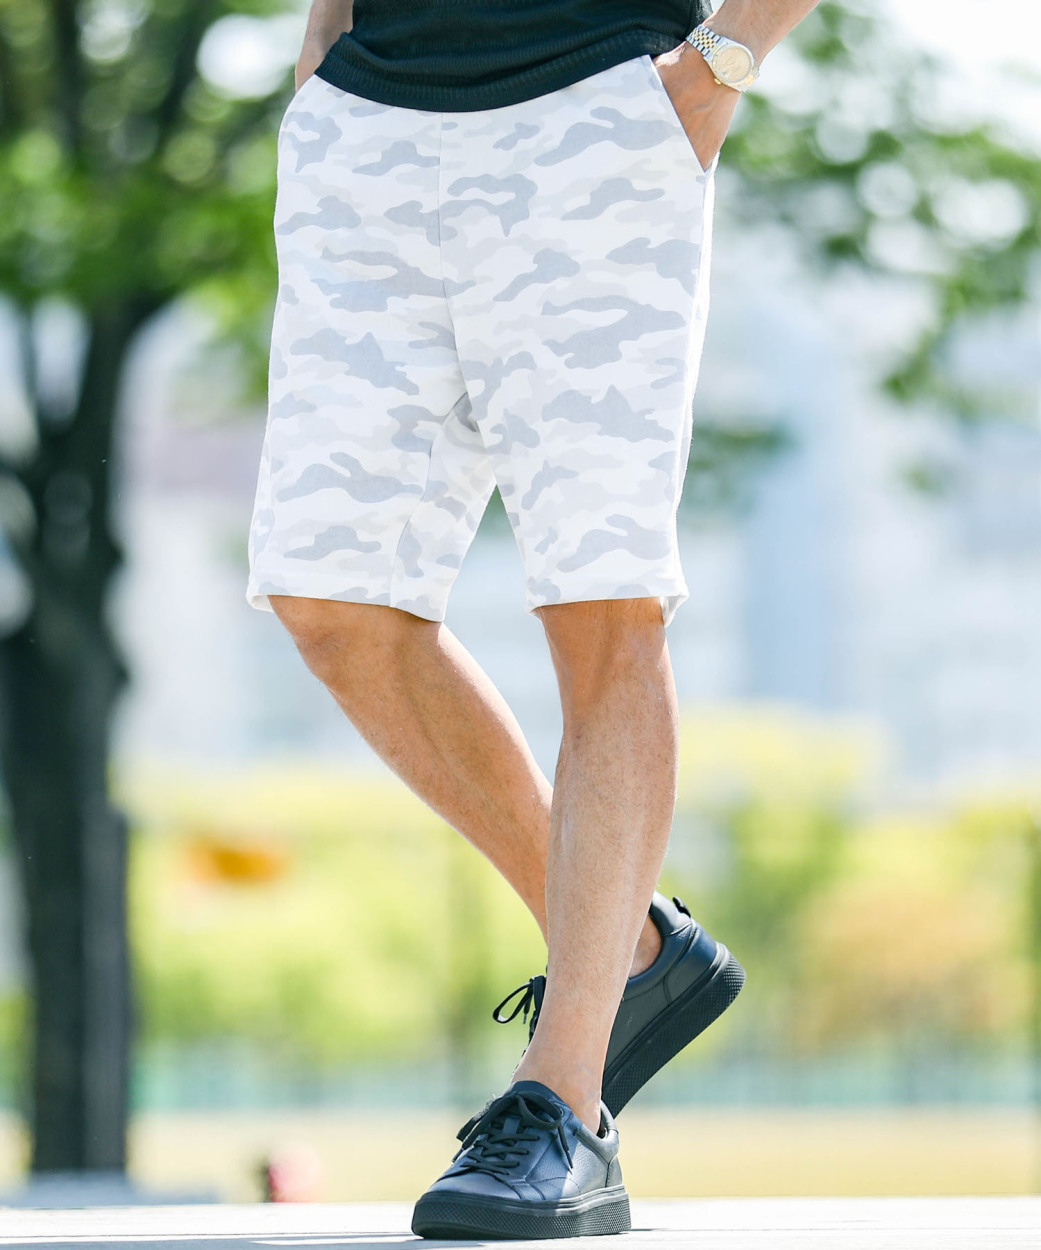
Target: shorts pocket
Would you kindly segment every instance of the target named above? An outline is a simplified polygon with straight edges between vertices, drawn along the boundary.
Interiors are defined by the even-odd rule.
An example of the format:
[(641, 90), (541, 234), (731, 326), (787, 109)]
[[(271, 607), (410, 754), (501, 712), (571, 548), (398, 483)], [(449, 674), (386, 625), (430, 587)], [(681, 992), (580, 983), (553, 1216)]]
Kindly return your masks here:
[(653, 92), (665, 117), (675, 129), (700, 176), (708, 178), (713, 174), (718, 163), (719, 153), (715, 155), (707, 168), (703, 166), (697, 155), (658, 70), (650, 54), (643, 54), (641, 58), (649, 75)]
[(295, 91), (289, 101), (284, 111), (280, 125), (280, 130), (284, 127), (287, 119), (309, 93), (314, 90), (315, 85), (324, 81), (319, 78), (313, 71)]

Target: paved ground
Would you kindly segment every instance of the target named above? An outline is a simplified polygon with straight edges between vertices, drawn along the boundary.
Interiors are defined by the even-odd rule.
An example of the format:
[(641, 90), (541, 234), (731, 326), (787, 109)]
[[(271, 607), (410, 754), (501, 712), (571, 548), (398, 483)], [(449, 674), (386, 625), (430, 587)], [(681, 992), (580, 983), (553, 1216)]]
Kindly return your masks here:
[[(634, 1232), (619, 1238), (582, 1242), (638, 1250), (684, 1247), (693, 1250), (1031, 1250), (1041, 1248), (1041, 1198), (823, 1199), (765, 1199), (647, 1200), (633, 1202)], [(0, 1210), (0, 1246), (42, 1246), (84, 1250), (244, 1250), (248, 1247), (346, 1247), (350, 1250), (385, 1250), (405, 1244), (439, 1246), (503, 1243), (419, 1242), (409, 1233), (409, 1204), (357, 1204), (180, 1206), (77, 1210)], [(573, 1246), (575, 1242), (513, 1242), (516, 1247)]]

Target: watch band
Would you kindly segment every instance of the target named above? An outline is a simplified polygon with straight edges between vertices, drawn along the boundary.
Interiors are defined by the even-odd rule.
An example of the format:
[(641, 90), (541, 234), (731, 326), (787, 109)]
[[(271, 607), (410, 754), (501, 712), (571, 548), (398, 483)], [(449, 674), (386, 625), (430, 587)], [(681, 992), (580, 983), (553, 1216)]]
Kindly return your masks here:
[[(759, 75), (759, 66), (752, 52), (746, 45), (719, 34), (704, 24), (700, 24), (685, 36), (685, 40), (702, 53), (718, 84), (732, 87), (740, 92), (748, 89)], [(746, 53), (752, 67), (742, 78), (733, 81), (722, 79), (718, 76), (717, 67), (714, 63), (718, 53), (728, 47), (738, 48)]]

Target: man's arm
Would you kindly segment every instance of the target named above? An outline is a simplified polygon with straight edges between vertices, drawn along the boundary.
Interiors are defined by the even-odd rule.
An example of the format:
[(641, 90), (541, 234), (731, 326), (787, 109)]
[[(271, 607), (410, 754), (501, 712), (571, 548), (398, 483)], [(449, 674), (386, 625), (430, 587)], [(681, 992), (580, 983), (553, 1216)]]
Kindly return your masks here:
[[(685, 41), (680, 46), (653, 59), (700, 162), (706, 168), (721, 148), (741, 94), (738, 90), (718, 83), (700, 52)], [(724, 0), (703, 23), (715, 32), (747, 45), (758, 62), (819, 4), (819, 0)]]
[(775, 46), (805, 17), (815, 8), (820, 0), (724, 0), (703, 23), (719, 34), (741, 42), (747, 46), (760, 64), (767, 53)]
[(295, 79), (297, 90), (317, 68), (329, 50), (342, 33), (350, 30), (352, 23), (353, 0), (313, 0), (309, 14), (302, 50), (297, 64)]

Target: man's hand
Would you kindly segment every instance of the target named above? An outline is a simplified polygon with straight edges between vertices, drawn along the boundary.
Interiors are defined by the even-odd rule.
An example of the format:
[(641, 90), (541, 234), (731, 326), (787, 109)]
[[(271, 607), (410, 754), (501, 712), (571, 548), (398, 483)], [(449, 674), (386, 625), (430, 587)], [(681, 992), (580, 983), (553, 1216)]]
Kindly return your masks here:
[(313, 0), (308, 20), (303, 46), (295, 71), (295, 84), (297, 91), (320, 65), (327, 53), (342, 33), (349, 31), (352, 25), (353, 0)]
[[(728, 130), (741, 92), (717, 83), (702, 55), (685, 41), (679, 47), (657, 57), (654, 61), (699, 161), (705, 169), (719, 151)], [(722, 0), (703, 23), (718, 34), (746, 44), (761, 67), (767, 53), (816, 7), (820, 0)]]
[(305, 40), (295, 70), (295, 86), (298, 91), (303, 84), (315, 71), (324, 59), (335, 38), (328, 46), (318, 43), (313, 43)]
[(733, 88), (719, 84), (701, 53), (685, 41), (677, 47), (652, 59), (687, 135), (699, 163), (706, 169), (720, 150), (735, 111), (741, 93)]

